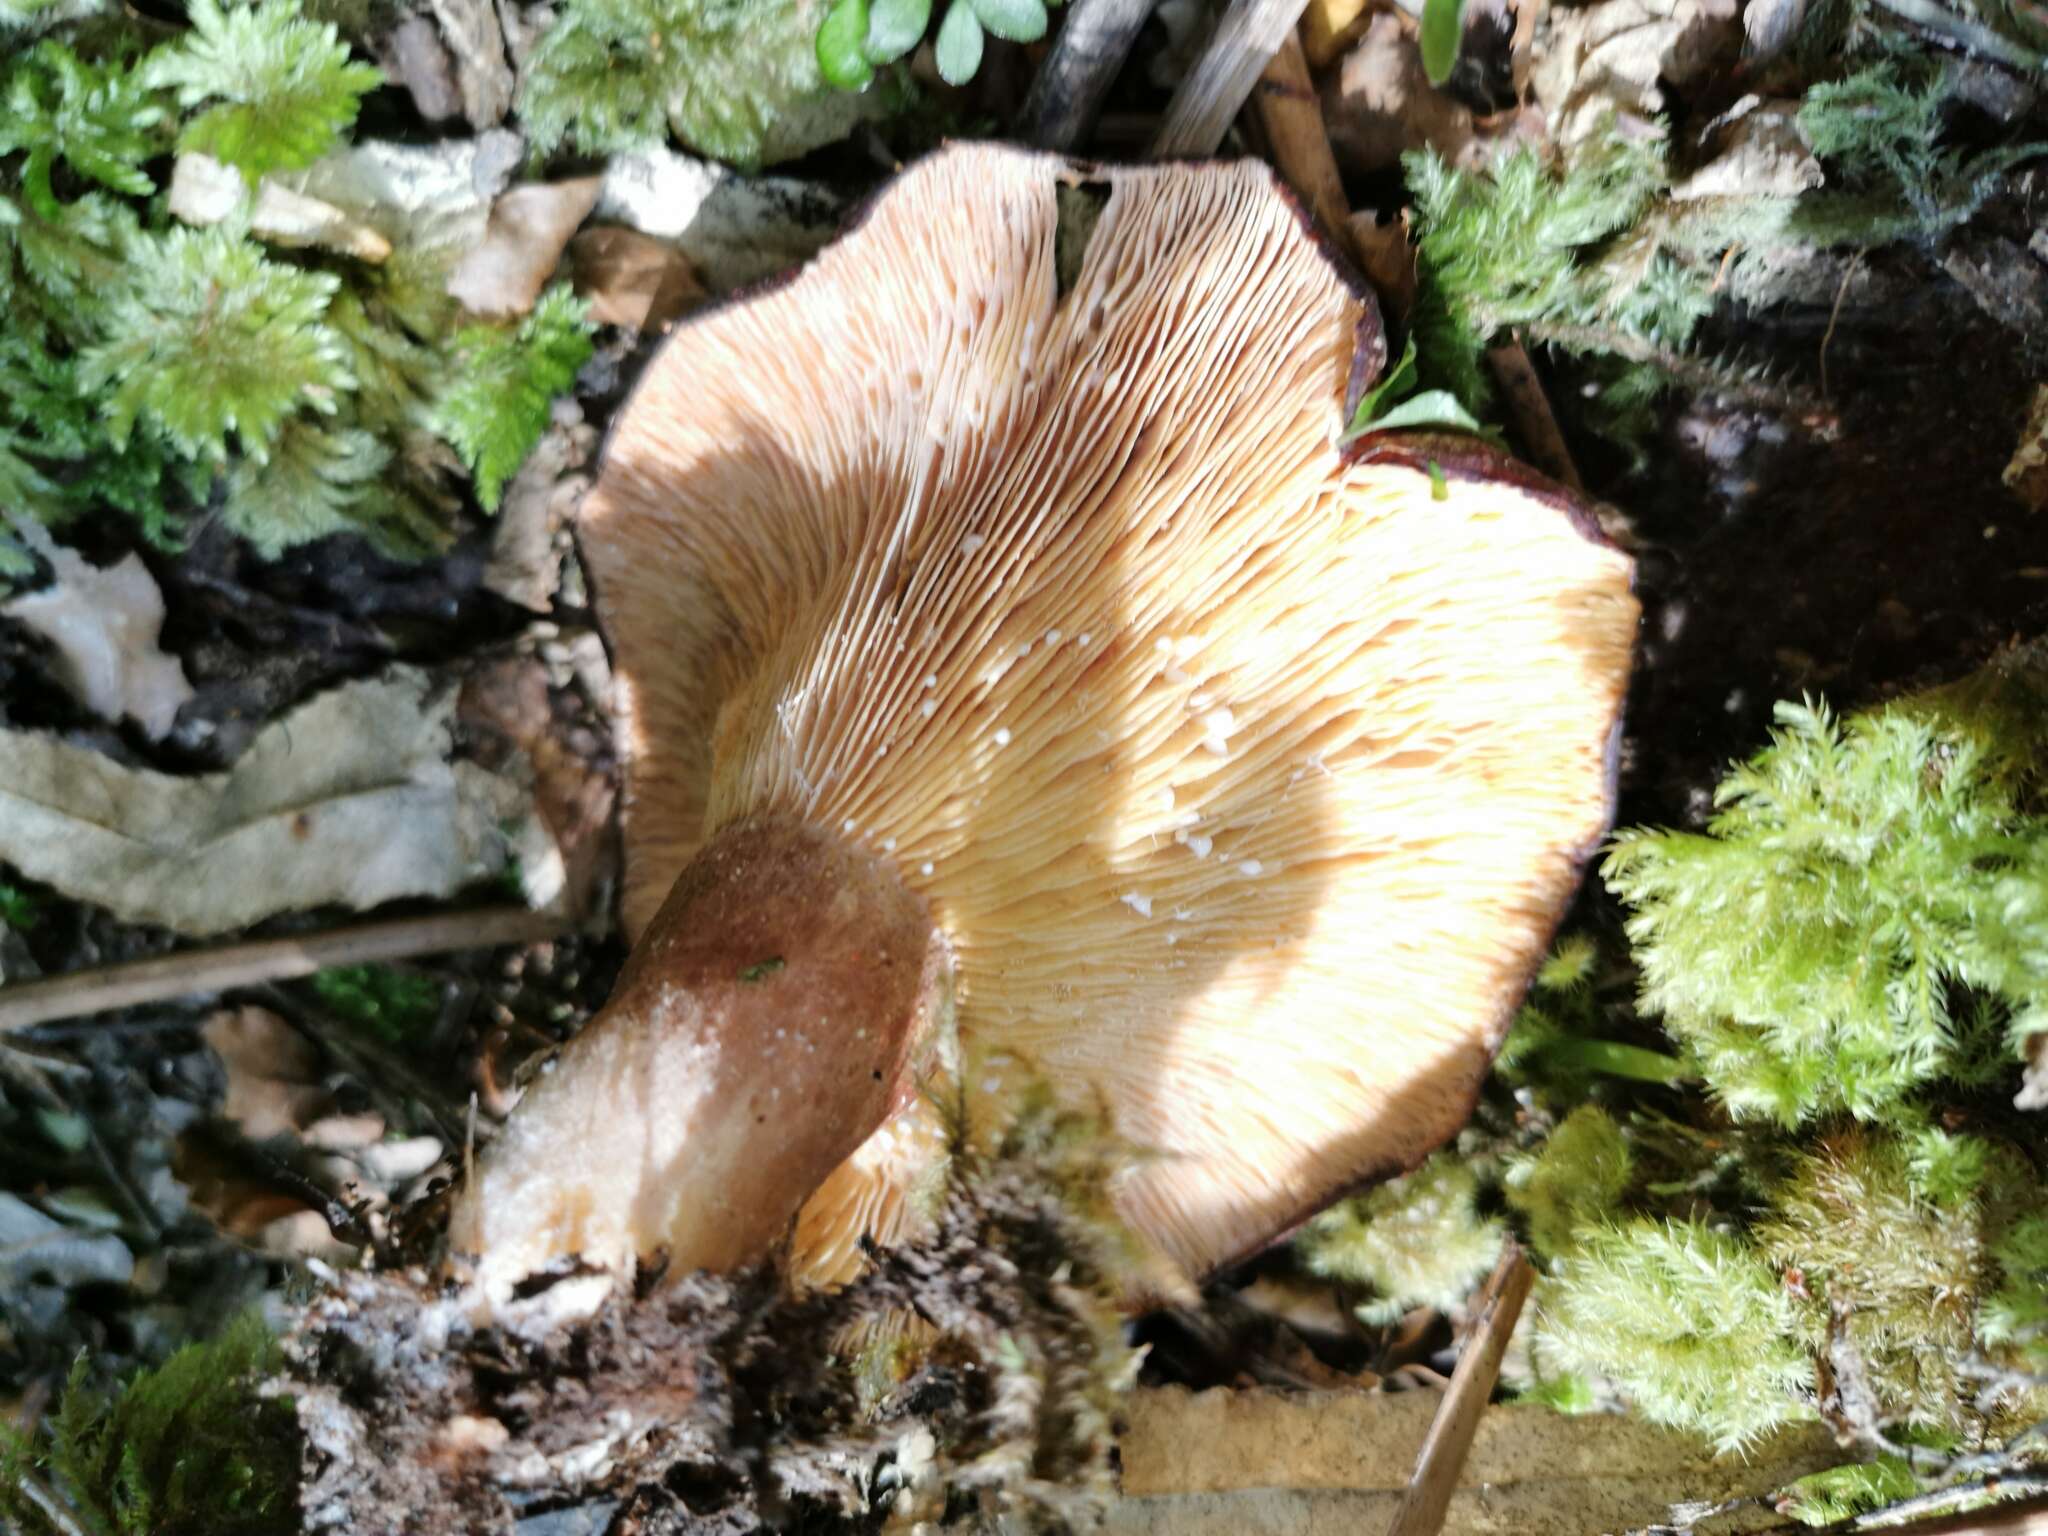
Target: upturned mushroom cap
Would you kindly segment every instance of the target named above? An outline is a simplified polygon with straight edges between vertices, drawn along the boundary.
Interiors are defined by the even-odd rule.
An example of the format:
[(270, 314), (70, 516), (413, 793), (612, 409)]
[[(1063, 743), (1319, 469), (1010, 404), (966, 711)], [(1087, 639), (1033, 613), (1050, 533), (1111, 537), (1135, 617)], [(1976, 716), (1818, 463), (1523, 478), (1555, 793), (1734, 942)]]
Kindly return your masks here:
[[(580, 534), (617, 667), (627, 772), (627, 932), (639, 933), (708, 836), (747, 817), (782, 816), (838, 833), (892, 864), (950, 941), (970, 1100), (1037, 1073), (1108, 1108), (1122, 1136), (1152, 1152), (1120, 1194), (1127, 1218), (1193, 1275), (1257, 1248), (1348, 1187), (1411, 1166), (1456, 1130), (1611, 813), (1614, 744), (1637, 618), (1629, 562), (1564, 495), (1470, 439), (1338, 446), (1347, 400), (1385, 361), (1376, 307), (1338, 272), (1270, 171), (1254, 162), (1117, 169), (978, 144), (947, 149), (902, 173), (852, 230), (789, 282), (686, 324), (655, 359), (617, 423)], [(811, 1200), (798, 1227), (796, 1270), (814, 1281), (851, 1273), (862, 1233), (895, 1237), (939, 1137), (914, 1106), (893, 1118)], [(1061, 189), (1085, 185), (1105, 200), (1070, 287), (1055, 274)]]

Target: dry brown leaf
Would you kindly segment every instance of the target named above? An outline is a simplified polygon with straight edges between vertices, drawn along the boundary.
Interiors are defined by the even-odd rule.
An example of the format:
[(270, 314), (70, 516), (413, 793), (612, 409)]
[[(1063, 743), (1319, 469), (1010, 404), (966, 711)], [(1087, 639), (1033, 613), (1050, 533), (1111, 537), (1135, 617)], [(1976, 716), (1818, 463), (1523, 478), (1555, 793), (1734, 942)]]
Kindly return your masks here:
[(1427, 147), (1455, 165), (1470, 165), (1490, 156), (1501, 135), (1520, 133), (1525, 125), (1516, 114), (1507, 114), (1496, 124), (1480, 125), (1470, 110), (1428, 81), (1414, 33), (1397, 15), (1383, 11), (1373, 16), (1362, 37), (1325, 81), (1322, 91), (1324, 117), (1333, 150), (1347, 176), (1364, 176), (1394, 167), (1403, 152)]
[(1572, 146), (1594, 135), (1615, 130), (1647, 132), (1666, 103), (1659, 80), (1682, 86), (1739, 54), (1742, 38), (1738, 0), (1604, 0), (1572, 9), (1552, 7), (1538, 39), (1530, 80), (1547, 116), (1551, 138)]
[(1348, 222), (1353, 248), (1369, 281), (1395, 319), (1403, 322), (1414, 304), (1418, 284), (1417, 257), (1407, 210), (1383, 225), (1372, 210), (1352, 213)]
[(158, 644), (166, 609), (159, 588), (139, 557), (132, 553), (110, 567), (95, 567), (71, 550), (55, 543), (41, 526), (30, 521), (9, 519), (16, 532), (52, 566), (53, 584), (0, 607), (0, 614), (18, 621), (49, 641), (56, 650), (54, 671), (59, 684), (90, 712), (104, 719), (132, 718), (152, 740), (168, 733), (180, 707), (194, 694), (177, 658), (163, 653)]
[(2015, 1107), (2022, 1110), (2048, 1110), (2048, 1031), (2038, 1031), (2027, 1037), (2024, 1053), (2026, 1063), (2020, 1090), (2014, 1100)]
[(1710, 160), (1672, 189), (1672, 198), (1682, 200), (1710, 197), (1793, 198), (1822, 185), (1826, 177), (1797, 122), (1798, 100), (1765, 101), (1753, 95), (1742, 98), (1716, 121), (1713, 134), (1719, 141)]
[(564, 903), (570, 911), (589, 911), (594, 886), (614, 873), (616, 857), (613, 834), (614, 783), (599, 760), (607, 749), (591, 725), (559, 714), (545, 663), (529, 655), (505, 659), (472, 677), (463, 690), (461, 719), (484, 753), (492, 736), (506, 748), (505, 772), (530, 764), (534, 802), (553, 858), (545, 864), (531, 859), (522, 862), (522, 877), (531, 882), (545, 882), (553, 889), (528, 889), (529, 899), (541, 904)]
[(201, 1027), (202, 1038), (220, 1059), (228, 1082), (221, 1114), (250, 1139), (260, 1141), (278, 1135), (301, 1132), (329, 1108), (333, 1097), (320, 1078), (320, 1054), (315, 1047), (278, 1015), (260, 1007), (249, 1006), (213, 1012)]
[(548, 284), (571, 237), (597, 201), (601, 179), (588, 177), (563, 182), (522, 185), (506, 192), (493, 204), (483, 239), (460, 259), (447, 281), (447, 292), (473, 314), (489, 316), (523, 315), (530, 312), (542, 289)]
[(503, 870), (512, 840), (534, 825), (526, 796), (509, 780), (450, 756), (453, 694), (416, 669), (400, 667), (318, 697), (260, 732), (229, 772), (188, 778), (129, 768), (40, 732), (0, 730), (0, 860), (76, 899), (96, 902), (124, 920), (159, 924), (185, 935), (206, 936), (239, 929), (279, 912), (335, 904), (361, 909), (404, 896), (442, 897)]
[(484, 586), (534, 612), (547, 613), (554, 605), (570, 540), (567, 529), (590, 480), (582, 471), (595, 449), (598, 434), (585, 423), (579, 405), (569, 396), (554, 402), (549, 428), (528, 455), (509, 484), (494, 527), (491, 553), (483, 578)]
[(589, 302), (590, 317), (596, 322), (639, 330), (661, 329), (709, 297), (687, 258), (670, 243), (619, 225), (598, 225), (581, 231), (569, 245), (576, 291)]

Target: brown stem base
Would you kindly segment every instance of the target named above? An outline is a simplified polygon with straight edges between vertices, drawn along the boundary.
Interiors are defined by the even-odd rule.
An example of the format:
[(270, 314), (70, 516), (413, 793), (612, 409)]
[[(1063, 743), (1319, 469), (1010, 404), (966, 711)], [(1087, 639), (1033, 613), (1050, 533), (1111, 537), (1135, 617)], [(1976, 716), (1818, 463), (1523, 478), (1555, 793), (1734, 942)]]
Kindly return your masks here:
[(478, 1256), (477, 1279), (500, 1300), (526, 1275), (568, 1254), (621, 1273), (659, 1251), (673, 1271), (729, 1270), (764, 1256), (785, 1233), (803, 1200), (913, 1092), (911, 1065), (941, 983), (942, 947), (925, 908), (883, 859), (791, 818), (759, 818), (724, 829), (690, 862), (636, 948), (610, 1002), (530, 1089), (462, 1195), (450, 1231), (454, 1250)]

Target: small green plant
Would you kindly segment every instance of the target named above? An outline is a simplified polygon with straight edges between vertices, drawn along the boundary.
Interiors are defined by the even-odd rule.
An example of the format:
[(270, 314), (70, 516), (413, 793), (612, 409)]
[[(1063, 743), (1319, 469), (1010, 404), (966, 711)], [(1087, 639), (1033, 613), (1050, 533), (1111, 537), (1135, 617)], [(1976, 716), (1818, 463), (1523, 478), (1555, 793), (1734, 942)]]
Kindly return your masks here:
[(1460, 431), (1497, 438), (1499, 433), (1482, 426), (1448, 390), (1418, 390), (1417, 344), (1412, 334), (1398, 362), (1357, 401), (1346, 435), (1347, 442), (1371, 432), (1405, 429), (1431, 429)]
[(391, 1046), (404, 1046), (418, 1041), (437, 1021), (441, 1008), (440, 987), (430, 978), (416, 973), (379, 965), (330, 967), (311, 976), (310, 987), (328, 1009)]
[(583, 302), (564, 286), (545, 293), (531, 315), (514, 327), (471, 326), (456, 335), (454, 380), (437, 405), (436, 424), (474, 472), (478, 500), (486, 510), (497, 509), (504, 485), (546, 430), (553, 397), (567, 390), (592, 350), (590, 325)]
[(1902, 1456), (1880, 1455), (1874, 1459), (1833, 1468), (1796, 1480), (1782, 1494), (1778, 1506), (1803, 1524), (1817, 1527), (1837, 1525), (1855, 1516), (1906, 1499), (1921, 1491), (1921, 1483)]
[(375, 67), (352, 60), (334, 25), (306, 20), (297, 0), (226, 0), (191, 0), (187, 7), (188, 33), (153, 56), (141, 74), (145, 86), (173, 91), (181, 109), (204, 108), (183, 124), (176, 143), (180, 151), (204, 153), (241, 170), (252, 185), (267, 171), (296, 169), (310, 164), (332, 148), (356, 119), (361, 97), (382, 83)]
[[(834, 0), (816, 34), (816, 54), (823, 76), (833, 85), (850, 90), (864, 89), (874, 78), (877, 69), (903, 58), (924, 39), (932, 13), (932, 0)], [(979, 69), (987, 33), (1011, 42), (1028, 43), (1040, 40), (1049, 29), (1048, 5), (1058, 5), (1061, 0), (949, 0), (935, 40), (935, 63), (942, 78), (952, 85), (965, 85)]]
[(276, 1531), (295, 1519), (299, 1449), (294, 1416), (287, 1402), (258, 1395), (259, 1380), (276, 1365), (276, 1345), (259, 1316), (251, 1312), (235, 1320), (213, 1341), (185, 1346), (157, 1369), (144, 1371), (108, 1396), (91, 1389), (82, 1356), (42, 1442), (35, 1444), (0, 1426), (0, 1517), (25, 1536), (233, 1536)]

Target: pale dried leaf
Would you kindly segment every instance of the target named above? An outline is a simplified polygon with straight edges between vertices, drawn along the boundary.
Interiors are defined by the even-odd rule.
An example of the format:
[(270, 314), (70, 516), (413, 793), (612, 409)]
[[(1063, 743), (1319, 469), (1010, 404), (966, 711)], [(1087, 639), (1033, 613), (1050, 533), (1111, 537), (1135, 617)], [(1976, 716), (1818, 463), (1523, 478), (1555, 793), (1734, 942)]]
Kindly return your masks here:
[(36, 1278), (67, 1288), (90, 1283), (126, 1285), (134, 1274), (134, 1257), (124, 1241), (108, 1232), (78, 1232), (42, 1213), (12, 1193), (0, 1192), (0, 1284), (11, 1291)]
[(473, 129), (488, 129), (504, 120), (512, 104), (516, 84), (497, 10), (490, 0), (430, 0), (430, 6), (450, 55), (464, 115)]
[(405, 896), (442, 897), (499, 872), (506, 863), (508, 839), (528, 823), (529, 805), (510, 782), (471, 763), (450, 761), (452, 697), (415, 669), (401, 667), (321, 696), (260, 732), (227, 773), (185, 778), (129, 768), (43, 733), (0, 730), (0, 857), (27, 877), (107, 908), (122, 920), (160, 924), (184, 935), (208, 936), (247, 926), (279, 912), (335, 904), (360, 909)]
[(596, 204), (600, 178), (589, 177), (554, 183), (537, 183), (512, 188), (494, 202), (483, 239), (463, 256), (451, 272), (447, 292), (473, 314), (492, 316), (526, 315), (552, 277), (571, 236)]
[(1602, 0), (1598, 4), (1569, 9), (1552, 7), (1538, 42), (1530, 79), (1546, 114), (1552, 139), (1569, 146), (1606, 131), (1644, 131), (1666, 105), (1660, 80), (1681, 86), (1739, 51), (1742, 34), (1737, 0)]
[(723, 167), (660, 148), (613, 157), (607, 166), (595, 210), (597, 217), (674, 243), (712, 293), (720, 294), (788, 269), (808, 260), (838, 229), (846, 205), (838, 195), (818, 185), (786, 177), (740, 177)]
[(1674, 200), (1713, 197), (1792, 198), (1821, 186), (1826, 177), (1797, 122), (1798, 100), (1765, 102), (1753, 95), (1742, 98), (1714, 125), (1718, 143), (1712, 158), (1671, 190)]
[(581, 472), (596, 447), (597, 433), (584, 422), (581, 410), (572, 397), (556, 400), (549, 429), (530, 452), (508, 486), (494, 525), (491, 554), (482, 579), (485, 586), (523, 607), (545, 614), (553, 607), (568, 543), (567, 527), (590, 479)]
[(202, 1038), (221, 1060), (228, 1084), (220, 1114), (253, 1141), (302, 1131), (328, 1108), (333, 1099), (320, 1078), (320, 1055), (313, 1045), (276, 1014), (256, 1006), (215, 1011), (201, 1027)]
[(165, 610), (161, 592), (141, 559), (132, 553), (110, 567), (95, 567), (71, 550), (55, 543), (39, 525), (19, 520), (15, 531), (52, 566), (52, 585), (6, 604), (0, 611), (48, 640), (56, 651), (54, 671), (59, 684), (90, 712), (108, 721), (128, 716), (154, 741), (168, 733), (180, 707), (194, 694), (178, 659), (161, 651), (159, 641)]
[(250, 208), (247, 184), (238, 170), (200, 153), (185, 153), (175, 160), (168, 202), (173, 215), (192, 225), (214, 224), (246, 212), (250, 232), (266, 242), (290, 248), (318, 247), (371, 263), (383, 263), (392, 253), (392, 243), (378, 230), (331, 203), (287, 187), (274, 177), (263, 178)]

